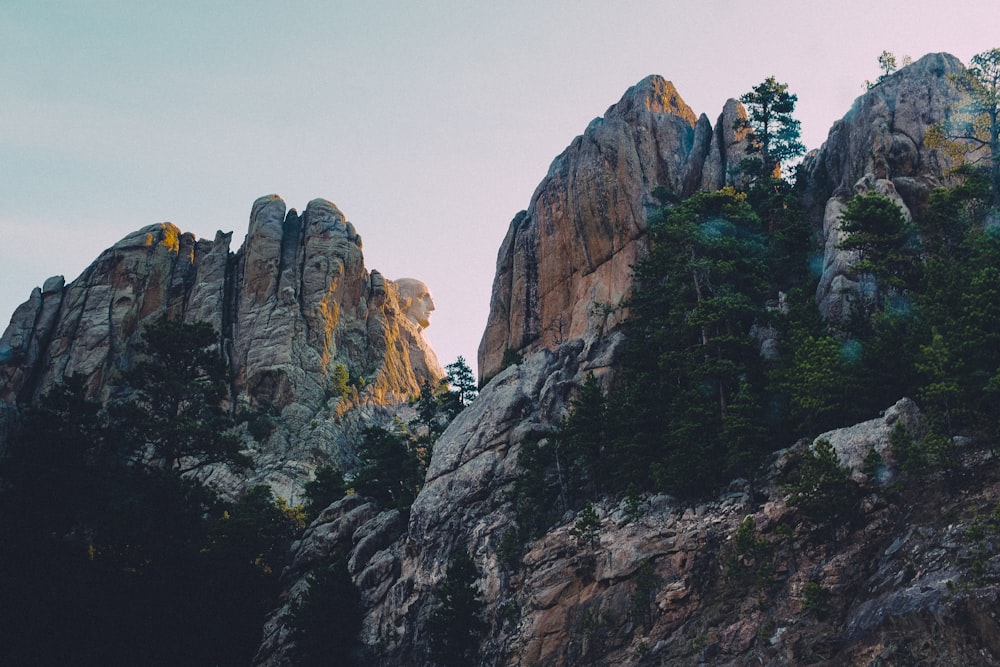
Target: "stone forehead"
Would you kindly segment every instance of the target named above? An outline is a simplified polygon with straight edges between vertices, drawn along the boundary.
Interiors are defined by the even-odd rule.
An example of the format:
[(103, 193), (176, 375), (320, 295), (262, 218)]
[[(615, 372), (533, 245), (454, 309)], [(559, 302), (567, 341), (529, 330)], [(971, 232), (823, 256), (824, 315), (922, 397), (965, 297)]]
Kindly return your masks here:
[(421, 280), (413, 278), (401, 278), (394, 281), (401, 291), (410, 292), (416, 292), (418, 291), (429, 292), (428, 286)]

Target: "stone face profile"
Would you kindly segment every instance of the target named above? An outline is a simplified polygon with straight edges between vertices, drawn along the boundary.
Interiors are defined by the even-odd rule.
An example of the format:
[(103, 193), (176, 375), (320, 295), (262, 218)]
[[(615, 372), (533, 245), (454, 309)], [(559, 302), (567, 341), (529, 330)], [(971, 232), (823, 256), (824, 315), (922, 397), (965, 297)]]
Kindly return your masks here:
[(429, 320), (431, 312), (435, 310), (435, 305), (429, 289), (425, 283), (417, 279), (411, 278), (401, 278), (395, 281), (399, 290), (400, 306), (409, 319), (422, 328), (427, 328), (430, 324)]

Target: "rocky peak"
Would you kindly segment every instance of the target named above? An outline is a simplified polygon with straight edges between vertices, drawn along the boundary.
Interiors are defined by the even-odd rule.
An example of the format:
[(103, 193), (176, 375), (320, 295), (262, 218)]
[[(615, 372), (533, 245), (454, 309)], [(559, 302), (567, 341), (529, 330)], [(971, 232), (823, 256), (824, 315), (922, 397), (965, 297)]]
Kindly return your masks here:
[(594, 335), (619, 320), (615, 310), (631, 287), (631, 266), (644, 252), (648, 213), (659, 204), (651, 192), (660, 185), (681, 198), (706, 185), (713, 187), (730, 182), (729, 169), (743, 149), (732, 125), (742, 108), (732, 100), (720, 119), (724, 127), (714, 133), (706, 116), (696, 117), (670, 82), (652, 75), (632, 87), (600, 118), (594, 120), (554, 162), (532, 197), (527, 210), (517, 213), (499, 250), (489, 318), (479, 349), (479, 370), (484, 379), (500, 370), (506, 350), (526, 354), (574, 339)]
[(659, 114), (669, 114), (685, 120), (690, 126), (694, 125), (697, 119), (694, 113), (683, 100), (673, 84), (658, 75), (650, 75), (628, 89), (619, 102), (609, 108), (605, 114), (605, 118), (610, 118), (637, 119), (646, 113)]
[(960, 61), (950, 54), (939, 53), (928, 55), (891, 75), (858, 98), (845, 116), (834, 124), (822, 148), (804, 160), (800, 174), (806, 207), (823, 244), (823, 267), (816, 298), (824, 315), (835, 320), (846, 317), (849, 311), (848, 301), (860, 288), (850, 268), (856, 259), (852, 254), (836, 249), (842, 238), (839, 227), (840, 217), (847, 202), (855, 193), (875, 191), (894, 199), (908, 218), (923, 208), (932, 189), (949, 183), (949, 171), (956, 165), (946, 153), (926, 145), (925, 138), (929, 129), (946, 118), (960, 101), (960, 96), (949, 78), (965, 69)]
[[(133, 363), (134, 346), (144, 326), (162, 316), (186, 322), (209, 321), (219, 334), (219, 344), (229, 360), (234, 403), (268, 411), (280, 427), (254, 453), (257, 466), (247, 479), (217, 469), (213, 481), (218, 488), (234, 491), (243, 485), (265, 481), (286, 497), (292, 496), (318, 460), (336, 456), (344, 464), (351, 460), (356, 432), (364, 424), (390, 420), (393, 410), (419, 391), (424, 379), (434, 383), (444, 374), (419, 325), (409, 319), (400, 304), (398, 287), (375, 272), (366, 271), (359, 234), (334, 204), (321, 198), (310, 201), (301, 216), (274, 194), (254, 201), (244, 246), (234, 254), (229, 249), (231, 234), (218, 233), (213, 241), (199, 240), (170, 223), (151, 225), (130, 234), (106, 251), (71, 284), (51, 278), (18, 308), (0, 342), (0, 417), (37, 398), (54, 384), (75, 373), (84, 374), (93, 397), (107, 400), (122, 372)], [(355, 399), (331, 393), (331, 372), (340, 364), (366, 381)]]

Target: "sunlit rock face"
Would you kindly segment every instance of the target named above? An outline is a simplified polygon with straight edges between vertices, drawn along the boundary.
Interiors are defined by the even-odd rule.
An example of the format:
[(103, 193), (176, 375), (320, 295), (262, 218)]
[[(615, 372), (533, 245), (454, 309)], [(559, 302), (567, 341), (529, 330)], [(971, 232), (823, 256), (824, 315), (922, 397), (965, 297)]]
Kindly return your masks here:
[(649, 213), (660, 205), (651, 192), (660, 185), (676, 196), (685, 197), (707, 184), (714, 188), (732, 182), (731, 168), (746, 151), (741, 135), (732, 128), (743, 107), (731, 99), (719, 121), (724, 127), (714, 132), (706, 116), (696, 117), (670, 82), (652, 75), (628, 90), (619, 102), (588, 126), (553, 163), (532, 197), (527, 210), (516, 214), (499, 251), (488, 322), (479, 349), (478, 361), (481, 377), (487, 378), (499, 371), (506, 349), (526, 354), (545, 348), (552, 349), (565, 341), (595, 335), (618, 321), (621, 314), (612, 311), (630, 291), (632, 264), (645, 253), (645, 233)]
[(930, 54), (893, 74), (858, 98), (845, 116), (834, 124), (822, 148), (805, 159), (799, 176), (805, 204), (823, 244), (820, 281), (817, 290), (817, 300), (824, 315), (834, 321), (846, 317), (850, 311), (849, 300), (858, 293), (859, 285), (849, 269), (857, 258), (835, 247), (842, 239), (838, 221), (847, 202), (856, 193), (874, 191), (894, 199), (907, 217), (918, 213), (925, 205), (933, 187), (948, 184), (948, 171), (956, 165), (947, 153), (928, 146), (925, 139), (929, 129), (946, 118), (960, 102), (960, 97), (949, 77), (963, 70), (962, 62), (948, 54)]
[[(220, 351), (229, 359), (234, 403), (270, 412), (279, 428), (254, 452), (257, 466), (247, 479), (218, 468), (211, 477), (217, 487), (234, 492), (247, 483), (266, 481), (287, 497), (292, 495), (315, 461), (335, 455), (350, 459), (353, 432), (363, 424), (390, 419), (392, 410), (418, 391), (423, 381), (434, 382), (444, 374), (422, 331), (403, 311), (396, 286), (365, 268), (360, 236), (335, 205), (323, 199), (312, 200), (301, 215), (273, 195), (257, 199), (252, 208), (248, 232), (242, 248), (235, 255), (229, 251), (231, 234), (218, 233), (214, 240), (198, 240), (169, 223), (148, 226), (130, 235), (106, 251), (71, 284), (52, 278), (18, 308), (0, 342), (0, 400), (8, 407), (32, 401), (70, 374), (83, 373), (94, 398), (107, 399), (123, 371), (133, 363), (134, 347), (144, 326), (164, 315), (187, 322), (209, 321), (219, 334)], [(356, 398), (333, 395), (330, 375), (339, 364), (366, 382)]]

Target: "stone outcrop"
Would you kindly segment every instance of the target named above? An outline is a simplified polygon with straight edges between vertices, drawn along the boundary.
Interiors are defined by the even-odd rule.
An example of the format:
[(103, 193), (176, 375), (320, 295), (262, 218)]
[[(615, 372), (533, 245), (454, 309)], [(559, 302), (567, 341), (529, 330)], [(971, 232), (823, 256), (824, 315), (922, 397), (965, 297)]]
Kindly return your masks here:
[(481, 378), (489, 378), (500, 370), (506, 350), (526, 354), (567, 341), (592, 336), (615, 323), (621, 315), (614, 310), (631, 291), (631, 265), (644, 254), (648, 213), (660, 205), (652, 191), (661, 186), (677, 197), (685, 197), (702, 187), (716, 188), (732, 181), (731, 169), (745, 150), (741, 134), (732, 129), (743, 108), (732, 99), (726, 106), (715, 132), (706, 116), (696, 117), (671, 83), (658, 76), (650, 76), (629, 89), (618, 103), (589, 125), (553, 163), (532, 197), (527, 210), (515, 215), (499, 251), (488, 322), (479, 348), (478, 363)]
[[(55, 383), (75, 373), (85, 375), (92, 396), (106, 401), (123, 371), (134, 362), (134, 346), (144, 326), (162, 316), (188, 322), (209, 321), (219, 334), (220, 351), (228, 358), (234, 404), (268, 411), (278, 427), (266, 442), (251, 442), (256, 465), (249, 477), (232, 475), (218, 468), (209, 477), (218, 488), (234, 492), (246, 484), (266, 481), (285, 497), (293, 496), (315, 463), (334, 456), (349, 465), (358, 431), (365, 424), (391, 420), (391, 413), (419, 390), (424, 379), (434, 382), (444, 374), (418, 326), (401, 309), (395, 284), (365, 269), (359, 234), (333, 203), (320, 199), (312, 200), (301, 215), (273, 194), (254, 202), (245, 243), (237, 253), (230, 252), (231, 234), (218, 233), (214, 240), (198, 240), (169, 223), (151, 225), (127, 236), (105, 252), (73, 282), (67, 285), (61, 277), (48, 280), (15, 313), (0, 342), (0, 401), (7, 411), (37, 398)], [(366, 382), (357, 396), (334, 396), (330, 375), (339, 364)]]
[[(518, 365), (507, 368), (485, 386), (476, 401), (459, 414), (436, 443), (425, 483), (412, 508), (404, 533), (396, 540), (385, 538), (402, 529), (395, 511), (372, 517), (369, 505), (350, 497), (330, 507), (313, 525), (295, 549), (295, 563), (285, 574), (288, 601), (269, 621), (256, 665), (290, 665), (284, 657), (288, 634), (283, 624), (290, 602), (301, 589), (308, 563), (325, 562), (320, 554), (331, 555), (340, 549), (349, 552), (349, 567), (368, 609), (363, 629), (364, 643), (377, 649), (379, 665), (425, 665), (426, 637), (421, 634), (424, 621), (435, 606), (434, 587), (443, 579), (448, 560), (460, 549), (468, 549), (482, 565), (485, 575), (483, 586), (487, 599), (500, 600), (510, 588), (510, 578), (497, 561), (496, 550), (512, 522), (511, 494), (517, 471), (517, 456), (524, 439), (544, 437), (552, 432), (552, 416), (565, 414), (571, 396), (588, 372), (602, 375), (612, 361), (621, 337), (611, 336), (586, 346), (581, 339), (564, 345), (556, 351), (543, 350)], [(489, 611), (498, 647), (508, 640), (499, 632), (506, 607), (500, 604)]]
[(849, 300), (859, 293), (858, 277), (849, 270), (856, 260), (852, 253), (838, 250), (840, 217), (847, 202), (854, 194), (873, 190), (893, 198), (908, 217), (919, 212), (926, 204), (929, 193), (934, 187), (949, 184), (949, 170), (956, 166), (947, 153), (929, 146), (925, 140), (929, 129), (947, 117), (961, 99), (949, 77), (963, 70), (962, 63), (949, 54), (930, 54), (886, 78), (857, 99), (846, 115), (834, 124), (822, 148), (806, 157), (799, 175), (804, 190), (804, 201), (823, 244), (822, 272), (817, 290), (817, 300), (825, 316), (834, 320), (845, 318), (850, 309)]

